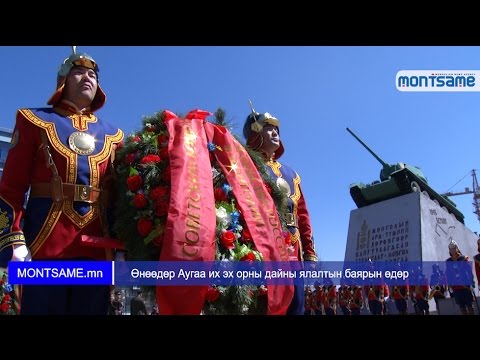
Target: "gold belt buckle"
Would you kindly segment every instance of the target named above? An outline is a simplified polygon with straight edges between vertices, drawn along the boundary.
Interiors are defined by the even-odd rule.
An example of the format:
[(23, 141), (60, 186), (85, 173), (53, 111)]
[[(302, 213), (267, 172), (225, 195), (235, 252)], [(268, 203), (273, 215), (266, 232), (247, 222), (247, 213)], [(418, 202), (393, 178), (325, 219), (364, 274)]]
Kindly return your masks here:
[(87, 185), (75, 185), (74, 200), (75, 201), (80, 201), (89, 203), (93, 203), (92, 199), (91, 198), (92, 187)]

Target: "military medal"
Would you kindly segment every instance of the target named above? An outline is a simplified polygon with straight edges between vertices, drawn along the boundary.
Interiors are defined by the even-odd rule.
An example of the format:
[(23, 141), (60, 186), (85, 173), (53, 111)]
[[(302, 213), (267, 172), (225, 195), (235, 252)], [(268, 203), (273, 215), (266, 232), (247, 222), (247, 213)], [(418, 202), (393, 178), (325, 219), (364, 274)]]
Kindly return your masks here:
[(86, 133), (77, 131), (70, 135), (68, 140), (70, 148), (76, 153), (80, 155), (89, 155), (94, 151), (95, 147), (95, 140), (93, 136)]

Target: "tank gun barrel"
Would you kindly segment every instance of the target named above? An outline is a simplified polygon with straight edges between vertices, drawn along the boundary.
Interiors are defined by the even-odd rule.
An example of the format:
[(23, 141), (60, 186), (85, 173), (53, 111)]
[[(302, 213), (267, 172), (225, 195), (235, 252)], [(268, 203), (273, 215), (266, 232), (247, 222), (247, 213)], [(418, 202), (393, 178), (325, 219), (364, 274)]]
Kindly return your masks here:
[(385, 168), (389, 168), (390, 166), (386, 163), (376, 154), (355, 134), (352, 130), (347, 127), (346, 130), (359, 142), (369, 151), (371, 155), (377, 159), (382, 165)]

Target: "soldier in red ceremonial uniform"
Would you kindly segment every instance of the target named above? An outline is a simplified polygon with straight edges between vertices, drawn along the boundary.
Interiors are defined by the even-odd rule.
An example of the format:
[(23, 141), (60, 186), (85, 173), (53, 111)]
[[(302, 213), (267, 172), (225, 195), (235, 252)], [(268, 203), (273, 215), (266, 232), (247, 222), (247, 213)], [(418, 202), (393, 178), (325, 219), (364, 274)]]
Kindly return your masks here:
[(479, 252), (479, 253), (474, 256), (475, 268), (476, 275), (477, 279), (477, 283), (480, 289), (480, 238), (477, 241), (477, 249)]
[[(315, 250), (309, 214), (304, 196), (300, 185), (301, 181), (300, 176), (290, 167), (278, 161), (284, 151), (279, 132), (279, 120), (268, 113), (259, 114), (252, 109), (252, 113), (247, 118), (243, 129), (243, 133), (247, 141), (247, 146), (262, 153), (265, 161), (265, 168), (272, 178), (276, 179), (276, 183), (281, 190), (284, 191), (288, 198), (288, 211), (283, 214), (289, 232), (291, 236), (291, 242), (289, 248), (289, 259), (292, 261), (307, 261), (316, 262), (317, 258)], [(292, 315), (304, 315), (304, 286), (298, 284), (295, 288), (295, 294), (287, 314)]]
[(407, 315), (408, 313), (408, 306), (407, 301), (409, 294), (409, 287), (406, 283), (406, 285), (392, 285), (391, 295), (395, 302), (395, 305), (400, 315)]
[(338, 294), (337, 293), (337, 289), (336, 287), (330, 279), (326, 280), (327, 283), (328, 284), (324, 285), (324, 295), (325, 293), (324, 302), (324, 309), (325, 315), (336, 315), (337, 299)]
[(314, 286), (315, 290), (313, 291), (312, 298), (311, 307), (312, 305), (312, 310), (314, 311), (315, 315), (325, 315), (324, 307), (324, 303), (326, 295), (323, 288), (320, 284), (319, 282), (315, 282)]
[(385, 289), (385, 285), (380, 285), (373, 284), (369, 285), (365, 285), (364, 288), (368, 302), (368, 304), (371, 315), (384, 315), (384, 306), (385, 298), (384, 300), (385, 295), (384, 293)]
[(414, 304), (415, 312), (418, 315), (429, 315), (429, 307), (428, 298), (430, 289), (428, 280), (423, 273), (421, 266), (416, 269), (412, 269), (412, 278), (410, 287), (411, 293), (411, 298)]
[[(119, 245), (108, 234), (107, 216), (109, 212), (106, 206), (109, 202), (107, 196), (113, 185), (113, 163), (116, 146), (123, 140), (123, 132), (95, 116), (94, 112), (104, 105), (106, 97), (98, 82), (98, 65), (88, 54), (76, 54), (76, 46), (73, 52), (61, 65), (58, 73), (56, 90), (47, 103), (53, 107), (19, 109), (16, 116), (16, 123), (0, 186), (0, 265), (6, 265), (8, 261), (51, 260), (111, 260), (112, 249)], [(79, 286), (23, 286), (21, 306), (21, 314), (107, 314), (110, 295), (110, 286)], [(23, 208), (25, 197), (30, 188), (27, 206)]]
[(387, 284), (385, 284), (383, 285), (384, 293), (384, 300), (382, 306), (382, 313), (383, 315), (387, 315), (388, 313), (387, 303), (386, 299), (390, 296), (390, 290)]
[[(368, 278), (364, 287), (364, 289), (368, 303), (368, 307), (371, 315), (385, 315), (386, 313), (385, 297), (388, 296), (388, 287), (384, 282), (383, 278)], [(368, 270), (373, 273), (375, 271), (375, 267), (373, 262), (370, 258), (367, 264)]]
[[(399, 278), (394, 279), (390, 279), (388, 290), (389, 290), (389, 295), (394, 301), (397, 310), (400, 315), (408, 315), (408, 305), (407, 300), (409, 297), (409, 284), (407, 279)], [(396, 270), (398, 274), (402, 273), (403, 269), (401, 263), (397, 263)], [(385, 296), (388, 296), (386, 293)]]
[(315, 315), (315, 313), (312, 307), (313, 297), (312, 288), (311, 290), (310, 286), (307, 286), (305, 290), (305, 310), (304, 314), (307, 315)]
[(437, 313), (441, 316), (440, 309), (440, 300), (445, 299), (447, 290), (447, 281), (445, 273), (441, 270), (439, 264), (433, 264), (432, 267), (432, 274), (430, 278), (430, 290), (429, 299), (433, 298), (436, 304)]
[(350, 304), (352, 301), (352, 295), (349, 288), (346, 284), (342, 284), (338, 290), (338, 305), (339, 305), (341, 310), (342, 310), (343, 315), (351, 315)]
[(363, 290), (361, 286), (355, 285), (353, 285), (349, 287), (352, 298), (352, 300), (350, 304), (350, 307), (351, 315), (359, 315), (361, 314), (361, 310), (363, 307), (364, 298), (363, 297)]
[(452, 296), (455, 300), (456, 303), (460, 308), (462, 315), (474, 315), (473, 300), (472, 290), (469, 284), (461, 284), (456, 281), (460, 278), (460, 282), (465, 282), (469, 277), (473, 284), (473, 274), (469, 274), (472, 270), (462, 266), (456, 266), (456, 264), (450, 262), (468, 262), (469, 260), (468, 256), (464, 256), (461, 252), (457, 244), (454, 240), (451, 240), (448, 246), (450, 256), (447, 260), (447, 281), (449, 282), (449, 286), (452, 290)]

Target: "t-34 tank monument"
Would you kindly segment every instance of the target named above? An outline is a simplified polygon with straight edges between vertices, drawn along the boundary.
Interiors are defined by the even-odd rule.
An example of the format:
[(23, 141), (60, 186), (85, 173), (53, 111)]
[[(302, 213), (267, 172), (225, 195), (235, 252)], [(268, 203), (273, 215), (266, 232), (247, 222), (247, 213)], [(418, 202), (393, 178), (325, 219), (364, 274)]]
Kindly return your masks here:
[(453, 201), (441, 195), (428, 185), (426, 177), (418, 167), (401, 162), (391, 165), (385, 162), (376, 154), (348, 127), (347, 131), (383, 166), (380, 172), (380, 181), (374, 181), (369, 184), (358, 182), (350, 185), (350, 194), (358, 209), (351, 210), (345, 261), (366, 261), (370, 260), (385, 261), (444, 261), (449, 257), (448, 244), (452, 238), (458, 243), (463, 253), (471, 258), (476, 254), (476, 243), (477, 235), (464, 226), (464, 215), (457, 208)]
[[(345, 262), (365, 262), (369, 261), (420, 262), (431, 266), (432, 262), (444, 263), (449, 256), (448, 245), (452, 239), (457, 243), (463, 254), (472, 259), (477, 252), (477, 242), (478, 236), (464, 225), (464, 215), (449, 198), (441, 195), (430, 186), (420, 168), (400, 162), (393, 165), (386, 163), (376, 154), (351, 130), (347, 128), (348, 132), (381, 164), (380, 179), (369, 184), (357, 182), (350, 185), (350, 195), (358, 208), (351, 211), (345, 257)], [(422, 269), (426, 274), (431, 273), (432, 269)], [(431, 302), (431, 312), (436, 308)]]
[(387, 164), (376, 154), (351, 130), (347, 127), (347, 131), (361, 143), (366, 149), (383, 167), (380, 172), (380, 181), (375, 181), (370, 184), (355, 183), (350, 186), (350, 193), (353, 200), (359, 208), (364, 206), (413, 192), (426, 191), (430, 198), (435, 201), (441, 206), (446, 208), (448, 212), (452, 214), (462, 223), (464, 223), (464, 215), (456, 208), (456, 204), (448, 198), (439, 194), (428, 185), (427, 179), (422, 172), (420, 168), (400, 162), (393, 165)]

